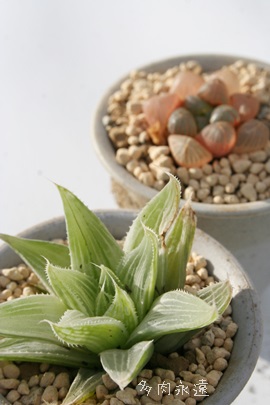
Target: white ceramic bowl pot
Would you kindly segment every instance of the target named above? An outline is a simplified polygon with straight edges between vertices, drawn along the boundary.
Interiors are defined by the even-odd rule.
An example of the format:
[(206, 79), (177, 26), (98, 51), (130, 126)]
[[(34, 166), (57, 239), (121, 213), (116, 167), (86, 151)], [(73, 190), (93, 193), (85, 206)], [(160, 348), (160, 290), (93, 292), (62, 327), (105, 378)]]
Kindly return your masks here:
[[(215, 392), (204, 400), (203, 403), (209, 405), (227, 405), (231, 404), (241, 391), (250, 377), (257, 361), (259, 354), (261, 342), (261, 317), (257, 294), (254, 290), (247, 276), (239, 264), (235, 259), (222, 245), (202, 231), (197, 230), (195, 236), (193, 249), (207, 259), (209, 273), (215, 276), (219, 280), (224, 280), (229, 279), (233, 289), (232, 308), (232, 315), (233, 319), (238, 325), (238, 330), (234, 338), (234, 344), (228, 366), (216, 388)], [(66, 239), (66, 231), (64, 217), (43, 223), (24, 232), (20, 236), (32, 239), (50, 240), (55, 239)], [(135, 217), (135, 213), (124, 211), (114, 211), (110, 212), (97, 212), (98, 215), (108, 228), (115, 238), (122, 239), (125, 235)], [(1, 268), (8, 268), (19, 264), (22, 260), (6, 245), (0, 247), (0, 258)]]
[[(249, 274), (259, 292), (262, 292), (270, 277), (270, 270), (269, 266), (270, 260), (270, 200), (268, 196), (267, 199), (230, 204), (223, 203), (219, 204), (200, 202), (192, 202), (198, 218), (198, 227), (205, 231), (219, 241), (234, 254)], [(157, 193), (156, 189), (143, 184), (136, 176), (123, 165), (116, 162), (116, 150), (105, 128), (108, 123), (104, 121), (104, 116), (108, 115), (108, 103), (110, 96), (116, 92), (127, 77), (126, 76), (113, 85), (103, 97), (98, 106), (93, 120), (92, 139), (98, 156), (112, 178), (113, 191), (120, 207), (127, 208), (140, 208)], [(212, 72), (234, 63), (239, 60), (246, 66), (261, 68), (270, 71), (270, 65), (259, 61), (239, 57), (220, 55), (187, 55), (157, 62), (138, 68), (138, 72), (143, 71), (147, 73), (159, 72), (163, 73), (169, 69), (192, 60), (199, 63), (203, 72)], [(270, 178), (270, 173), (264, 174)]]

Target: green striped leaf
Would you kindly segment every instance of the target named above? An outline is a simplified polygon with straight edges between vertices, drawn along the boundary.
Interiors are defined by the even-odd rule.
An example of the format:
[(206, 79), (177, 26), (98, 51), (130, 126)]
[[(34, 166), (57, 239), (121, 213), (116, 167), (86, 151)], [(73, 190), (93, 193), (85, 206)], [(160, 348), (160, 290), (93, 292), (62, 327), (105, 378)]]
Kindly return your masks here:
[(188, 331), (193, 329), (197, 329), (208, 325), (215, 321), (218, 317), (218, 312), (215, 306), (211, 306), (199, 298), (193, 295), (180, 290), (168, 292), (157, 298), (152, 307), (141, 323), (137, 327), (130, 336), (125, 347), (129, 347), (139, 341), (144, 340), (157, 339), (164, 335), (172, 333)]
[(124, 284), (120, 281), (119, 277), (109, 268), (103, 265), (99, 266), (98, 266), (100, 270), (99, 285), (103, 287), (104, 287), (104, 289), (108, 294), (113, 295), (115, 290), (115, 284), (119, 285), (122, 288), (124, 288)]
[(24, 361), (33, 362), (43, 362), (70, 367), (88, 367), (88, 368), (101, 366), (100, 365), (99, 357), (95, 354), (78, 349), (61, 346), (62, 345), (42, 340), (31, 340), (24, 338), (5, 338), (0, 340), (0, 360)]
[(161, 236), (165, 234), (171, 225), (179, 210), (180, 198), (181, 190), (179, 181), (173, 176), (168, 173), (170, 179), (166, 186), (150, 201), (147, 204), (140, 212), (130, 228), (124, 243), (124, 252), (130, 252), (139, 245), (144, 235), (144, 231), (143, 224), (151, 229), (159, 236)]
[(78, 372), (62, 404), (63, 405), (72, 405), (81, 403), (85, 402), (88, 398), (92, 397), (95, 393), (96, 386), (102, 383), (102, 376), (103, 372), (96, 372), (96, 370), (89, 370), (84, 368), (80, 368)]
[[(232, 295), (232, 288), (229, 281), (228, 280), (216, 283), (210, 286), (205, 287), (197, 292), (198, 297), (203, 300), (210, 305), (215, 306), (217, 310), (220, 315), (224, 312), (231, 301)], [(178, 350), (182, 346), (189, 340), (193, 337), (192, 336), (200, 331), (200, 328), (194, 330), (185, 332), (181, 332), (168, 335), (161, 337), (155, 344), (155, 350), (160, 353), (171, 353)]]
[(4, 234), (0, 234), (0, 238), (8, 244), (37, 275), (45, 287), (49, 292), (52, 292), (52, 289), (47, 279), (45, 271), (46, 262), (45, 258), (55, 265), (62, 267), (70, 267), (70, 261), (69, 250), (67, 246), (46, 241), (34, 240), (26, 239), (12, 236)]
[(140, 322), (151, 306), (154, 298), (157, 275), (158, 257), (158, 239), (154, 232), (143, 226), (144, 235), (139, 245), (135, 249), (130, 252), (125, 254), (117, 270), (117, 274), (124, 285), (129, 292), (134, 302)]
[(136, 313), (136, 309), (133, 301), (126, 291), (122, 289), (115, 283), (115, 295), (113, 299), (112, 303), (108, 309), (105, 313), (104, 316), (113, 318), (118, 320), (122, 322), (125, 326), (128, 332), (131, 333), (135, 328), (138, 324), (138, 318)]
[(179, 212), (176, 218), (168, 232), (165, 236), (165, 242), (167, 258), (167, 269), (165, 290), (168, 291), (184, 287), (186, 276), (186, 266), (190, 255), (196, 228), (196, 217), (194, 212), (191, 207), (189, 200)]
[(50, 325), (53, 331), (61, 341), (67, 344), (77, 346), (81, 346), (86, 348), (94, 353), (99, 353), (104, 350), (122, 345), (127, 340), (127, 332), (125, 327), (122, 322), (112, 318), (103, 316), (104, 317), (86, 317), (81, 312), (74, 310), (68, 310), (58, 323), (49, 322)]
[(44, 322), (44, 319), (48, 319), (53, 322), (57, 322), (63, 315), (67, 308), (57, 297), (49, 295), (35, 295), (22, 298), (18, 298), (15, 300), (5, 302), (0, 305), (0, 336), (15, 337), (26, 337), (26, 338), (47, 340), (55, 342), (57, 340), (48, 324)]
[(46, 271), (50, 283), (55, 293), (69, 309), (76, 309), (88, 316), (95, 316), (95, 301), (97, 293), (97, 282), (95, 279), (91, 278), (85, 274), (75, 270), (65, 269), (54, 266), (47, 262)]
[(115, 295), (115, 284), (122, 286), (121, 282), (111, 269), (102, 265), (97, 267), (100, 271), (99, 282), (99, 291), (97, 295), (95, 307), (95, 316), (102, 316), (108, 309), (112, 303)]
[(89, 274), (93, 274), (96, 278), (100, 275), (97, 268), (93, 263), (100, 265), (102, 264), (114, 270), (117, 266), (123, 254), (121, 249), (116, 241), (98, 217), (93, 213), (73, 194), (68, 190), (60, 186), (57, 186), (61, 196), (64, 208), (66, 221), (72, 269)]
[(102, 316), (102, 315), (116, 319), (122, 322), (126, 327), (129, 332), (130, 332), (137, 326), (138, 322), (135, 305), (131, 298), (125, 290), (120, 286), (124, 286), (123, 285), (115, 274), (108, 268), (104, 266), (100, 266), (100, 290), (97, 296), (96, 303), (96, 316)]
[(152, 356), (154, 350), (154, 346), (152, 341), (143, 341), (137, 344), (136, 344), (128, 350), (113, 349), (102, 352), (100, 355), (101, 362), (104, 369), (115, 382), (119, 385), (120, 389), (124, 389), (139, 373), (148, 362)]
[(218, 282), (209, 286), (206, 287), (198, 291), (197, 292), (197, 296), (203, 300), (210, 305), (215, 305), (220, 315), (221, 313), (221, 316), (230, 303), (232, 298), (232, 288), (230, 283), (228, 279), (224, 281)]
[(169, 354), (174, 352), (178, 350), (195, 335), (200, 331), (203, 329), (201, 328), (197, 329), (194, 329), (189, 331), (183, 332), (174, 333), (163, 336), (156, 341), (155, 344), (155, 351), (162, 354)]

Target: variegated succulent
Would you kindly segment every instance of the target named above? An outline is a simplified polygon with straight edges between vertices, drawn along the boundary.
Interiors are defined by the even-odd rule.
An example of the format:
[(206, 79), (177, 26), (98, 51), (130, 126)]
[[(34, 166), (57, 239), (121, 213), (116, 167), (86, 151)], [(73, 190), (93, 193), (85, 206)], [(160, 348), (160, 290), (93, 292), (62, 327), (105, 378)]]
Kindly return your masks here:
[(74, 404), (93, 394), (105, 370), (121, 389), (127, 386), (148, 362), (155, 350), (162, 353), (176, 350), (200, 329), (214, 322), (231, 301), (231, 286), (227, 280), (201, 289), (195, 296), (184, 291), (186, 265), (189, 257), (196, 226), (196, 219), (189, 202), (180, 209), (180, 183), (171, 175), (170, 182), (142, 210), (134, 221), (127, 234), (122, 248), (99, 219), (70, 191), (58, 186), (65, 212), (68, 246), (45, 241), (29, 240), (1, 234), (1, 238), (15, 250), (39, 277), (44, 288), (43, 293), (6, 302), (0, 305), (0, 360), (7, 359), (17, 361), (44, 362), (78, 368), (78, 373), (63, 404)]

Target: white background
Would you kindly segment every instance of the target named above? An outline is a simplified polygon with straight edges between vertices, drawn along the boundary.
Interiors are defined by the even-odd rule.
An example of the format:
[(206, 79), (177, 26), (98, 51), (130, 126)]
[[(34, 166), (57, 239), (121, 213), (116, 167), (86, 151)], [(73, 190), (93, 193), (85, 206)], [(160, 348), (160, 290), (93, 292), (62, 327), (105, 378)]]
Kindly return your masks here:
[[(39, 222), (62, 214), (60, 199), (51, 181), (57, 182), (73, 191), (91, 208), (117, 208), (111, 193), (109, 176), (98, 161), (90, 141), (91, 118), (96, 105), (105, 90), (117, 79), (136, 67), (162, 58), (195, 53), (215, 53), (237, 55), (258, 59), (270, 63), (270, 1), (263, 0), (72, 0), (0, 0), (0, 232), (15, 234)], [(258, 404), (270, 397), (270, 389), (266, 382), (266, 375), (257, 371), (251, 382), (235, 403), (239, 405), (248, 403)], [(264, 362), (259, 367), (266, 367)]]
[(221, 53), (246, 56), (270, 62), (270, 2), (254, 0), (97, 0), (31, 0), (0, 0), (0, 193), (0, 231), (15, 234), (43, 220), (62, 214), (62, 208), (57, 192), (50, 181), (55, 181), (72, 190), (91, 208), (108, 208), (117, 207), (110, 192), (109, 177), (95, 156), (90, 140), (91, 118), (96, 105), (105, 90), (117, 79), (136, 67), (166, 57), (196, 53)]

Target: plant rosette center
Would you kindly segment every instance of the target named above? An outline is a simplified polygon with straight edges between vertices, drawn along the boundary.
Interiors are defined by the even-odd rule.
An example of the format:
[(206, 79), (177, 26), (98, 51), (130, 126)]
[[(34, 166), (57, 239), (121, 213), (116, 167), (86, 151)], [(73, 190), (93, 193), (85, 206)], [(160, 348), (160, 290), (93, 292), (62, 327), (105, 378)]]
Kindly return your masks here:
[(269, 90), (270, 72), (255, 65), (238, 61), (215, 72), (203, 72), (201, 66), (193, 60), (173, 67), (162, 73), (158, 72), (147, 73), (143, 71), (134, 71), (109, 98), (107, 114), (103, 119), (103, 123), (116, 151), (116, 161), (123, 166), (144, 185), (161, 190), (167, 182), (166, 171), (180, 178), (183, 188), (183, 195), (186, 200), (192, 196), (194, 201), (212, 204), (233, 204), (258, 201), (270, 198), (270, 144), (269, 139), (270, 117), (270, 94)]
[[(147, 399), (162, 402), (174, 398), (183, 401), (191, 405), (213, 393), (228, 365), (233, 345), (233, 338), (237, 330), (237, 326), (232, 319), (232, 309), (230, 304), (218, 321), (203, 330), (185, 344), (182, 349), (165, 355), (153, 356), (149, 363), (129, 385), (123, 392), (108, 374), (103, 374), (101, 383), (97, 386), (93, 398), (85, 402), (94, 405), (102, 403), (107, 399), (113, 403), (113, 398), (121, 400), (124, 404), (129, 405), (130, 400), (139, 399), (142, 403)], [(47, 363), (19, 363), (8, 361), (0, 361), (0, 368), (2, 372), (2, 379), (0, 379), (1, 393), (12, 404), (16, 396), (17, 401), (25, 401), (34, 395), (39, 396), (40, 400), (37, 405), (42, 404), (42, 401), (64, 401), (76, 374), (76, 370), (65, 367), (51, 365)], [(38, 293), (41, 286), (40, 281), (27, 265), (22, 264), (16, 267), (0, 270), (0, 303)], [(194, 295), (198, 290), (215, 283), (214, 278), (208, 274), (206, 258), (192, 252), (186, 267), (186, 279), (184, 289)], [(66, 243), (58, 240), (53, 242)]]
[[(186, 382), (190, 392), (194, 396), (199, 383), (205, 384), (212, 393), (227, 366), (237, 326), (232, 320), (230, 303), (232, 295), (232, 288), (228, 280), (214, 282), (214, 278), (207, 272), (205, 259), (191, 252), (196, 225), (196, 218), (189, 201), (180, 209), (180, 185), (177, 179), (170, 175), (170, 180), (163, 190), (144, 207), (132, 224), (121, 247), (97, 216), (93, 213), (73, 194), (65, 188), (58, 186), (65, 212), (68, 245), (45, 241), (25, 239), (2, 234), (1, 238), (19, 254), (27, 266), (2, 270), (0, 279), (3, 286), (0, 297), (3, 301), (0, 306), (0, 354), (1, 366), (0, 389), (11, 401), (24, 395), (37, 395), (49, 402), (48, 397), (58, 395), (62, 389), (55, 373), (55, 366), (77, 369), (77, 374), (68, 390), (67, 386), (68, 374), (61, 369), (62, 377), (67, 383), (61, 394), (64, 405), (80, 403), (91, 397), (100, 402), (101, 392), (108, 394), (109, 387), (104, 375), (120, 389), (116, 399), (133, 386), (133, 397), (148, 395), (139, 389), (143, 383), (141, 377), (153, 388), (152, 395), (156, 392), (156, 384), (170, 383), (170, 395), (181, 381)], [(9, 364), (10, 361), (42, 363), (40, 370), (49, 365), (47, 374), (36, 378), (36, 388), (28, 392), (24, 381), (17, 380), (20, 374), (25, 375), (16, 364)], [(167, 381), (162, 378), (166, 369), (170, 369), (176, 378)], [(147, 379), (144, 373), (152, 363), (152, 377)], [(17, 378), (9, 378), (12, 372)], [(26, 389), (19, 388), (23, 382)]]

